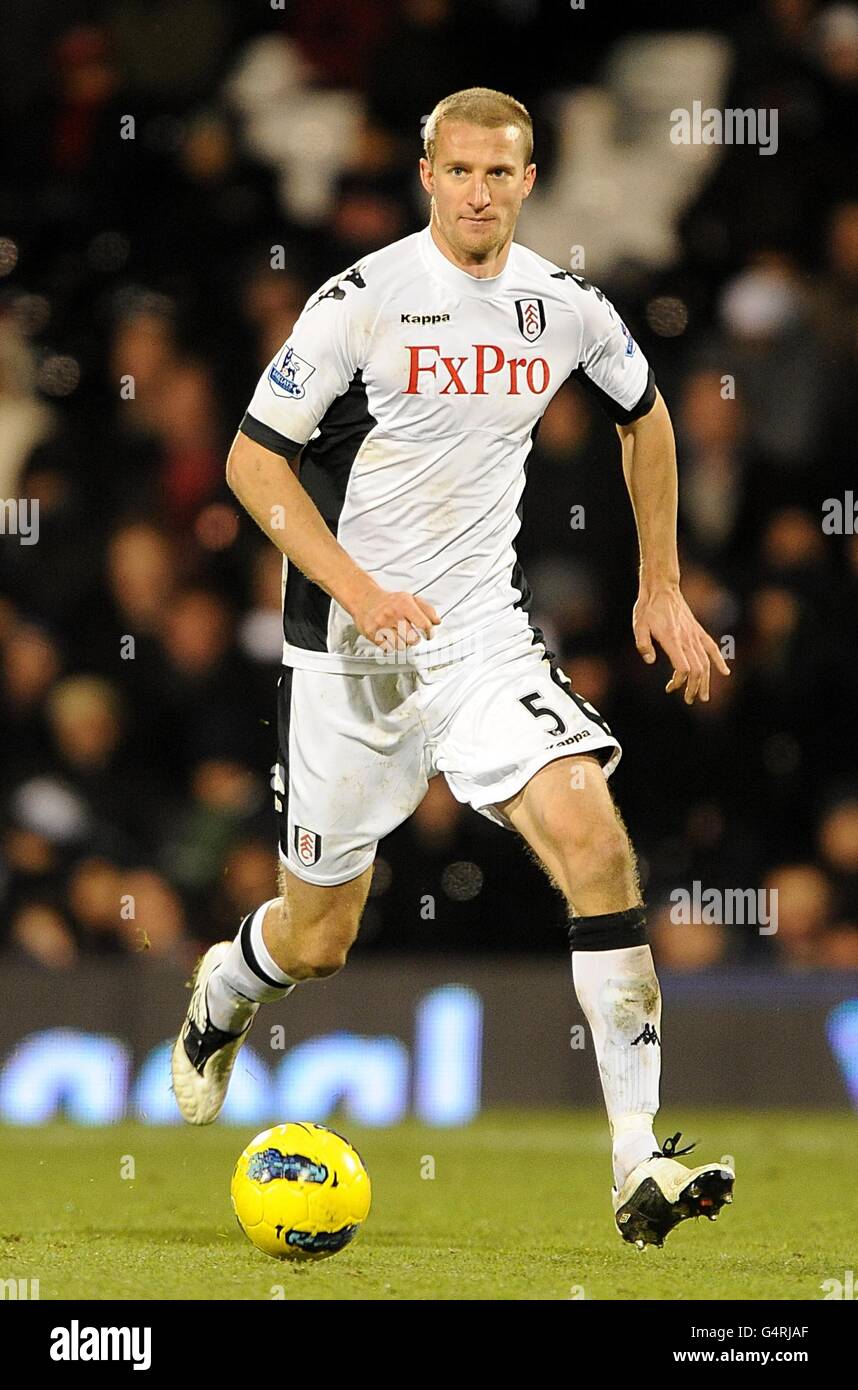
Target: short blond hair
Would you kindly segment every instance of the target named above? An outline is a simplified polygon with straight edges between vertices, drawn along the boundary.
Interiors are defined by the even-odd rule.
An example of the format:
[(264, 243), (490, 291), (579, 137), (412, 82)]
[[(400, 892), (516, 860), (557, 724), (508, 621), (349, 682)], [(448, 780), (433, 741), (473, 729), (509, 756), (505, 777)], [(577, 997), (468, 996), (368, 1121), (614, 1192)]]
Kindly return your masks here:
[(437, 103), (427, 120), (424, 129), (424, 146), (425, 156), (430, 164), (434, 163), (439, 125), (443, 119), (453, 119), (488, 128), (514, 125), (523, 133), (525, 152), (525, 168), (531, 161), (533, 150), (533, 130), (531, 117), (524, 105), (511, 96), (496, 90), (483, 87), (471, 87), (447, 96)]

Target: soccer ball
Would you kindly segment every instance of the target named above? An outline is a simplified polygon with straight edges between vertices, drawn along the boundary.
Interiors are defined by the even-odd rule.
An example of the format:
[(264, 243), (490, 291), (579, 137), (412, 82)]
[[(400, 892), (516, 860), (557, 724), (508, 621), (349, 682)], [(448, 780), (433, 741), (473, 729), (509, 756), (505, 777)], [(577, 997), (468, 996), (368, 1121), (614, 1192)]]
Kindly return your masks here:
[(231, 1202), (241, 1228), (258, 1249), (275, 1258), (301, 1261), (328, 1258), (353, 1240), (369, 1213), (371, 1198), (370, 1178), (358, 1153), (345, 1138), (319, 1123), (292, 1122), (269, 1128), (255, 1137), (237, 1160), (231, 1183)]

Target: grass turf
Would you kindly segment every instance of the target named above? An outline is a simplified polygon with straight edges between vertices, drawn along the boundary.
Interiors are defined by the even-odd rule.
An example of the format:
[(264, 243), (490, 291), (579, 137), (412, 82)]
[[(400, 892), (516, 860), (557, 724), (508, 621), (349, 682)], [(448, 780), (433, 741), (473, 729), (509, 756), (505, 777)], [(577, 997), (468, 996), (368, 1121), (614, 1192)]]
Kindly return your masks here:
[[(639, 1252), (621, 1241), (612, 1224), (608, 1135), (600, 1113), (495, 1111), (462, 1130), (438, 1130), (410, 1122), (386, 1131), (368, 1130), (337, 1117), (330, 1122), (358, 1146), (373, 1179), (373, 1207), (365, 1229), (354, 1243), (332, 1259), (298, 1268), (257, 1253), (235, 1224), (227, 1192), (233, 1163), (252, 1133), (227, 1127), (157, 1129), (131, 1124), (92, 1130), (57, 1123), (38, 1129), (0, 1128), (0, 1279), (39, 1278), (41, 1299), (490, 1299), (822, 1299), (821, 1282), (856, 1266), (855, 1219), (858, 1208), (858, 1119), (848, 1113), (702, 1112), (657, 1122), (659, 1137), (683, 1127), (683, 1142), (700, 1141), (686, 1163), (736, 1156), (736, 1201), (716, 1222), (685, 1222), (671, 1234), (664, 1249)], [(134, 1159), (135, 1179), (120, 1177), (127, 1155)], [(426, 1156), (434, 1158), (435, 1178), (425, 1178)]]

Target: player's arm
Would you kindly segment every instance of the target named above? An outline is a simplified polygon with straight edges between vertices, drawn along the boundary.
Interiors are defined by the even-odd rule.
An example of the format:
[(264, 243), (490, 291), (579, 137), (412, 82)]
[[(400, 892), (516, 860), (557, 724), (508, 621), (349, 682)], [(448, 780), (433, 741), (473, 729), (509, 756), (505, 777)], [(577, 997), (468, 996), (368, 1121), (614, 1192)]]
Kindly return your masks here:
[(441, 621), (432, 605), (410, 594), (386, 591), (356, 563), (335, 538), (318, 509), (297, 478), (291, 461), (238, 431), (227, 460), (227, 481), (241, 503), (279, 550), (309, 578), (350, 612), (360, 632), (386, 650), (395, 649), (393, 634), (398, 634), (408, 646), (418, 640), (413, 628), (431, 638), (433, 622)]
[(674, 437), (667, 408), (655, 386), (652, 370), (612, 304), (596, 286), (573, 274), (577, 286), (573, 301), (582, 321), (580, 361), (572, 376), (592, 395), (615, 423), (621, 440), (624, 473), (636, 521), (641, 554), (640, 589), (633, 616), (635, 642), (645, 661), (656, 661), (653, 639), (664, 649), (675, 669), (666, 690), (670, 693), (685, 685), (685, 703), (709, 696), (710, 662), (724, 675), (730, 674), (719, 648), (694, 617), (681, 594), (676, 537), (678, 487)]
[(291, 466), (320, 425), (333, 402), (344, 395), (366, 364), (370, 290), (358, 266), (333, 278), (308, 300), (290, 335), (261, 376), (228, 458), (226, 479), (242, 503), (283, 555), (349, 613), (361, 634), (387, 652), (417, 643), (421, 635), (432, 636), (432, 624), (441, 621), (433, 606), (411, 594), (383, 589), (341, 546)]
[(680, 576), (676, 537), (678, 492), (675, 442), (669, 412), (658, 390), (651, 410), (626, 424), (616, 424), (622, 447), (624, 476), (634, 512), (640, 547), (640, 585), (633, 615), (633, 627), (637, 648), (648, 663), (656, 661), (653, 639), (663, 648), (675, 668), (666, 689), (669, 694), (685, 685), (685, 702), (690, 705), (698, 695), (705, 702), (709, 697), (711, 663), (725, 676), (730, 673), (719, 647), (693, 615), (680, 590)]

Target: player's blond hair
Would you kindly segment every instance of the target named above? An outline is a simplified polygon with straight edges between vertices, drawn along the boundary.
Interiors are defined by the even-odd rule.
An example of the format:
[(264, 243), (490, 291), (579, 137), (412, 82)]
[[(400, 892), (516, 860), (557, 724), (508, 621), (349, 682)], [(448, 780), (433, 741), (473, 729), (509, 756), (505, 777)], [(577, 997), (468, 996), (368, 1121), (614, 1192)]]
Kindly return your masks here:
[(449, 95), (437, 103), (427, 120), (424, 129), (424, 147), (425, 155), (430, 164), (434, 163), (439, 125), (443, 119), (453, 119), (489, 128), (514, 125), (523, 133), (525, 167), (530, 163), (533, 151), (533, 130), (531, 117), (524, 105), (511, 96), (496, 90), (483, 87), (472, 87)]

